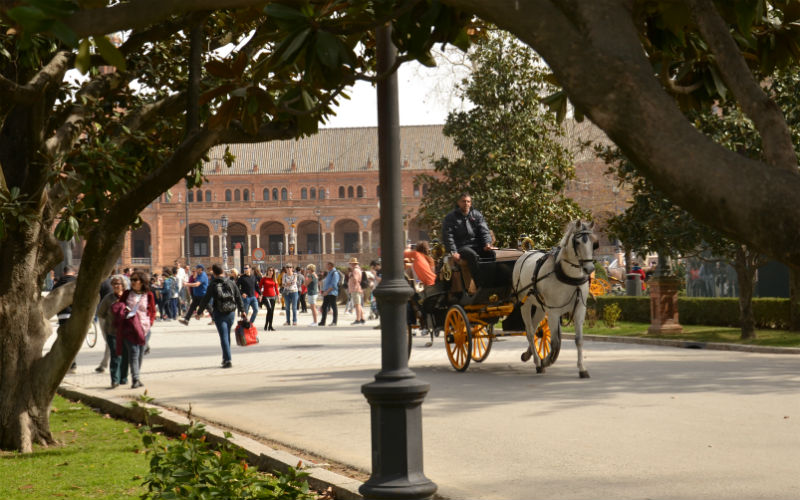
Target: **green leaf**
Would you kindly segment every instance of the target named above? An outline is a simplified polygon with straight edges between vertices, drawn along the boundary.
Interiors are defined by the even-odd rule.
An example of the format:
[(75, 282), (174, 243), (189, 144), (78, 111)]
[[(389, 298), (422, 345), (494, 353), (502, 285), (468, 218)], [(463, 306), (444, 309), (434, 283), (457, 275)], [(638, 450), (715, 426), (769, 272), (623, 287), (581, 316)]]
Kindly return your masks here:
[(79, 227), (78, 221), (72, 216), (68, 216), (67, 218), (61, 220), (57, 225), (55, 229), (55, 234), (56, 238), (62, 241), (69, 241), (77, 234)]
[(90, 43), (88, 38), (81, 41), (75, 61), (75, 68), (82, 74), (86, 74), (91, 66)]
[(276, 3), (271, 3), (264, 8), (264, 13), (268, 16), (288, 21), (305, 21), (307, 18), (299, 11), (289, 6)]
[(326, 31), (319, 31), (316, 35), (315, 51), (318, 59), (325, 66), (331, 68), (337, 68), (339, 65), (340, 42), (336, 36)]
[(295, 57), (299, 50), (306, 41), (311, 31), (309, 27), (299, 31), (289, 37), (286, 42), (279, 47), (279, 52), (285, 43), (286, 48), (282, 52), (279, 60), (284, 63), (292, 61)]
[(105, 36), (98, 36), (93, 38), (94, 42), (98, 49), (100, 54), (103, 58), (106, 61), (111, 65), (115, 66), (119, 71), (126, 71), (126, 62), (124, 57), (117, 47), (112, 44)]
[(74, 31), (61, 21), (56, 21), (51, 24), (50, 30), (55, 36), (70, 47), (78, 47), (79, 39)]

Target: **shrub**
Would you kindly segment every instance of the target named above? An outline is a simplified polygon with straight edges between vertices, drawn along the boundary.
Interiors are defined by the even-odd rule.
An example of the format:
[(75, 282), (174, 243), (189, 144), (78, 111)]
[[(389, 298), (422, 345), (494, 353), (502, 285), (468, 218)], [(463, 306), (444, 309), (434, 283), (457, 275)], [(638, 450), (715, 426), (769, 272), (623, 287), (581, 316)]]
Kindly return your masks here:
[[(248, 467), (242, 451), (228, 443), (216, 446), (207, 442), (203, 424), (192, 423), (178, 439), (168, 441), (150, 432), (144, 432), (143, 439), (150, 461), (150, 471), (143, 484), (149, 489), (141, 498), (154, 500), (219, 498), (230, 499), (253, 499), (304, 500), (313, 498), (303, 477), (308, 475), (290, 468), (289, 473), (270, 476), (259, 473)], [(230, 432), (224, 436), (230, 438)]]
[(585, 317), (585, 323), (587, 328), (594, 328), (597, 323), (598, 317), (596, 309), (592, 308), (587, 309)]
[(610, 328), (614, 328), (620, 318), (622, 311), (618, 304), (613, 303), (606, 305), (603, 309), (603, 321), (606, 327)]

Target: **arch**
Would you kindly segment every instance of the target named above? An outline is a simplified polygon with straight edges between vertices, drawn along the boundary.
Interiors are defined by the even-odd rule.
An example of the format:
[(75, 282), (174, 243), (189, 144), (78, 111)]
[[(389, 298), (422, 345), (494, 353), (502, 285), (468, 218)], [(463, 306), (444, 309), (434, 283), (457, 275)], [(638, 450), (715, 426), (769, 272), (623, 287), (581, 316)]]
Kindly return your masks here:
[(284, 201), (288, 200), (288, 191), (285, 187), (281, 189), (281, 200)]
[(345, 198), (345, 188), (344, 186), (340, 186), (338, 190), (339, 198), (341, 199)]
[(321, 227), (316, 220), (306, 220), (301, 222), (297, 226), (297, 251), (298, 255), (305, 254), (316, 254), (320, 253), (321, 247), (321, 242), (320, 238), (321, 232)]
[(200, 223), (194, 223), (189, 225), (189, 246), (191, 257), (206, 257), (210, 256), (210, 229), (207, 225)]
[[(143, 223), (142, 226), (131, 232), (131, 257), (135, 259), (140, 258), (151, 258), (151, 245), (152, 243), (150, 226), (146, 223)], [(82, 247), (82, 242), (76, 241), (75, 248)], [(76, 256), (80, 252), (73, 252), (73, 258), (80, 258), (81, 254)]]
[(259, 231), (261, 248), (264, 248), (268, 255), (278, 255), (287, 250), (283, 248), (284, 242), (285, 227), (283, 223), (276, 221), (271, 221), (261, 224)]
[(262, 192), (262, 197), (263, 201), (269, 201), (270, 197), (270, 193), (269, 188), (264, 188)]
[(273, 201), (278, 201), (279, 199), (279, 193), (277, 188), (273, 188), (272, 191), (272, 197)]
[(310, 190), (310, 199), (316, 199), (316, 189), (315, 187), (311, 187)]
[(308, 191), (306, 187), (302, 187), (304, 188), (301, 188), (301, 200), (305, 200), (308, 199)]
[(242, 194), (243, 200), (244, 201), (250, 201), (250, 193), (249, 189), (244, 189)]
[(343, 219), (336, 222), (334, 229), (334, 244), (333, 248), (335, 253), (360, 253), (359, 242), (359, 235), (360, 227), (358, 222), (353, 219)]
[(347, 189), (347, 197), (349, 198), (353, 198), (354, 196), (354, 191), (353, 186), (349, 186)]
[(364, 196), (364, 190), (362, 186), (358, 186), (356, 192), (356, 197), (359, 198), (363, 198)]
[(205, 193), (205, 202), (209, 203), (210, 202), (212, 201), (212, 195), (211, 190), (206, 190)]
[(239, 189), (235, 189), (233, 194), (234, 198), (233, 202), (234, 201), (240, 201), (241, 199), (241, 193)]
[(232, 201), (232, 193), (230, 189), (226, 189), (225, 194), (225, 201), (228, 202)]
[(233, 254), (233, 250), (235, 247), (236, 243), (241, 243), (243, 255), (249, 255), (248, 234), (246, 225), (239, 222), (233, 222), (228, 225), (228, 232), (227, 243), (229, 259)]
[(202, 202), (203, 200), (203, 194), (202, 190), (198, 189), (196, 192), (195, 198), (196, 202)]
[(194, 192), (192, 191), (188, 191), (187, 194), (187, 202), (191, 203), (194, 202)]

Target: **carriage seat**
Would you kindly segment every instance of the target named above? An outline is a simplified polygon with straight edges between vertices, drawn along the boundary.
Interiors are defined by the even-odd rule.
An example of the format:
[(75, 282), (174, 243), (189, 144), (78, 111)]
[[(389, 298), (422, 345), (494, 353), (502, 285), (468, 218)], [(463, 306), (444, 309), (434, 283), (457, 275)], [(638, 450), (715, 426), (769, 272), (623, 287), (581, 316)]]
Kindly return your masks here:
[(511, 261), (516, 262), (519, 258), (524, 252), (521, 250), (504, 248), (502, 249), (495, 249), (495, 259), (493, 259), (497, 262), (502, 262)]

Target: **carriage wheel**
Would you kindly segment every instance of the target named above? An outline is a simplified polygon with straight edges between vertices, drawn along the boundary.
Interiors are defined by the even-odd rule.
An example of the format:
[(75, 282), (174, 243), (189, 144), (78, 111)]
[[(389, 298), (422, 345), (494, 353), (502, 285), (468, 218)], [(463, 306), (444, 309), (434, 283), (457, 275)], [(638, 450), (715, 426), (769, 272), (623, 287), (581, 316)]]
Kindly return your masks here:
[(596, 278), (591, 280), (590, 287), (590, 293), (594, 296), (601, 296), (610, 293), (611, 289), (611, 286), (608, 281), (600, 278)]
[(446, 350), (452, 366), (458, 371), (465, 371), (468, 367), (471, 359), (472, 347), (472, 334), (468, 318), (463, 308), (458, 305), (454, 305), (449, 310), (445, 319), (444, 328)]
[(534, 337), (534, 349), (536, 354), (543, 362), (543, 366), (547, 366), (546, 363), (551, 353), (551, 332), (547, 317), (546, 317), (538, 324)]
[(471, 356), (472, 360), (479, 363), (485, 360), (488, 356), (492, 346), (494, 338), (493, 333), (494, 327), (493, 323), (488, 325), (476, 325), (472, 331), (472, 352)]

